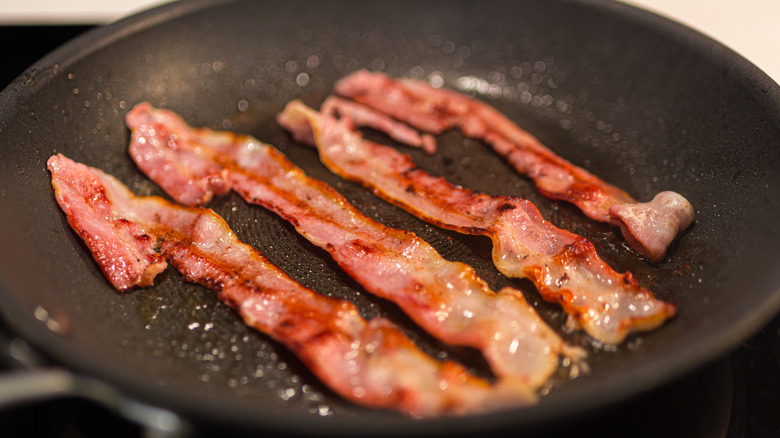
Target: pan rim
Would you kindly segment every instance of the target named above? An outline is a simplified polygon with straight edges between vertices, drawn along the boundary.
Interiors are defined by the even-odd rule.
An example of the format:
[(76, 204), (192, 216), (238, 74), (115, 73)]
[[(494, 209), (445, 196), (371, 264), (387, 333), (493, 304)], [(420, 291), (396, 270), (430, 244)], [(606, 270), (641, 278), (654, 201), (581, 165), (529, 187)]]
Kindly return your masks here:
[[(711, 336), (667, 361), (637, 388), (637, 384), (629, 386), (622, 380), (600, 383), (602, 396), (596, 401), (588, 399), (587, 386), (567, 398), (556, 400), (557, 405), (542, 404), (521, 410), (486, 414), (492, 425), (527, 425), (547, 422), (563, 416), (570, 416), (615, 403), (679, 377), (721, 356), (736, 346), (735, 339), (743, 340), (756, 331), (780, 310), (780, 289), (765, 297), (763, 305), (754, 313), (732, 324), (718, 336)], [(17, 102), (24, 100), (45, 86), (50, 79), (66, 70), (67, 66), (120, 39), (189, 14), (237, 1), (209, 0), (171, 3), (87, 32), (62, 46), (37, 62), (11, 83), (0, 95), (0, 126), (4, 126), (10, 115), (18, 111)], [(90, 358), (74, 357), (67, 342), (30, 318), (24, 318), (21, 307), (4, 292), (6, 281), (0, 281), (0, 312), (10, 327), (35, 347), (44, 351), (58, 362), (116, 385), (123, 393), (141, 401), (163, 400), (162, 405), (174, 407), (174, 411), (185, 412), (194, 417), (204, 415), (202, 407), (190, 394), (156, 394), (154, 385), (147, 385), (132, 376), (120, 375), (102, 369)], [(708, 37), (672, 21), (628, 5), (596, 0), (566, 0), (561, 3), (577, 3), (626, 17), (649, 26), (662, 26), (662, 31), (700, 51), (706, 48), (709, 58), (724, 64), (767, 110), (777, 110), (780, 106), (780, 87), (764, 73), (741, 56)], [(275, 413), (264, 418), (249, 410), (243, 411), (240, 404), (227, 404), (216, 408), (217, 417), (250, 427), (270, 427), (289, 431), (290, 423), (301, 431), (312, 432), (310, 424), (303, 424), (291, 415)], [(402, 418), (397, 421), (388, 420), (387, 433), (409, 432), (422, 433), (433, 430), (461, 431), (475, 427), (468, 419), (436, 419), (412, 422)], [(315, 428), (323, 433), (344, 432), (344, 426), (358, 424), (357, 431), (367, 427), (376, 432), (377, 423), (364, 424), (353, 418), (342, 421), (312, 417)], [(34, 85), (25, 84), (30, 76), (37, 76)]]

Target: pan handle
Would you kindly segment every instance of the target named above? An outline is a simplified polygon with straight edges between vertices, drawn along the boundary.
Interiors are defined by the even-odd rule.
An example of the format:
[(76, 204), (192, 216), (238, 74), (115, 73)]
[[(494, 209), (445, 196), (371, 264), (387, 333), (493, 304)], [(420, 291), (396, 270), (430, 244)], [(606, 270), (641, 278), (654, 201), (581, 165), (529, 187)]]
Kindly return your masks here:
[(190, 425), (175, 413), (131, 400), (109, 385), (91, 377), (81, 376), (61, 368), (32, 366), (37, 361), (31, 349), (18, 338), (4, 344), (6, 358), (12, 358), (20, 368), (0, 375), (0, 409), (31, 403), (66, 397), (80, 397), (97, 403), (115, 412), (122, 417), (141, 426), (145, 432), (145, 436), (151, 438), (177, 438), (190, 436)]

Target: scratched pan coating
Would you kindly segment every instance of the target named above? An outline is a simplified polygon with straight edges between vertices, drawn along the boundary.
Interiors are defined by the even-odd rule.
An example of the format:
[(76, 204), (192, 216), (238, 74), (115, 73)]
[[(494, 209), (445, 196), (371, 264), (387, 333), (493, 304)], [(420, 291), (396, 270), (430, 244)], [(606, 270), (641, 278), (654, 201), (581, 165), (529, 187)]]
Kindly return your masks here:
[[(780, 306), (779, 234), (780, 96), (777, 84), (737, 54), (682, 26), (623, 5), (603, 1), (401, 2), (195, 1), (165, 6), (84, 34), (35, 64), (2, 92), (0, 104), (0, 311), (8, 325), (56, 362), (109, 383), (130, 398), (193, 418), (258, 430), (340, 435), (379, 434), (483, 433), (536, 427), (627, 399), (698, 368), (734, 348), (771, 318)], [(445, 257), (470, 263), (495, 289), (509, 284), (522, 290), (543, 316), (572, 343), (589, 349), (591, 373), (572, 380), (559, 375), (538, 406), (463, 419), (412, 421), (393, 413), (367, 410), (342, 401), (325, 388), (286, 349), (247, 327), (205, 288), (183, 283), (178, 272), (167, 270), (153, 286), (119, 295), (112, 290), (55, 203), (44, 161), (56, 151), (113, 174), (139, 194), (163, 194), (136, 169), (126, 152), (129, 135), (122, 116), (141, 100), (175, 110), (193, 125), (248, 133), (276, 146), (311, 175), (336, 187), (366, 214), (392, 226), (410, 229), (434, 245)], [(333, 176), (319, 162), (314, 150), (294, 143), (272, 118), (289, 99), (299, 98), (316, 107), (339, 78), (359, 68), (385, 71), (391, 75), (426, 79), (465, 91), (489, 102), (569, 160), (622, 187), (641, 201), (664, 189), (680, 192), (695, 205), (696, 222), (673, 246), (665, 262), (650, 265), (630, 253), (613, 228), (589, 220), (571, 206), (546, 200), (483, 144), (450, 131), (439, 137), (440, 151), (434, 157), (409, 149), (420, 166), (462, 185), (492, 194), (510, 194), (530, 198), (553, 223), (591, 238), (603, 258), (619, 271), (631, 270), (642, 284), (679, 307), (679, 315), (657, 331), (633, 337), (616, 349), (603, 349), (579, 334), (564, 332), (565, 317), (555, 306), (542, 302), (528, 281), (506, 279), (491, 266), (489, 240), (465, 236), (431, 227), (374, 197), (367, 190)], [(208, 205), (225, 217), (236, 233), (296, 279), (322, 293), (355, 301), (366, 317), (382, 315), (393, 319), (430, 355), (462, 361), (480, 375), (490, 374), (475, 352), (443, 346), (420, 331), (392, 305), (370, 295), (341, 272), (329, 256), (297, 235), (291, 226), (262, 208), (249, 206), (232, 193)]]

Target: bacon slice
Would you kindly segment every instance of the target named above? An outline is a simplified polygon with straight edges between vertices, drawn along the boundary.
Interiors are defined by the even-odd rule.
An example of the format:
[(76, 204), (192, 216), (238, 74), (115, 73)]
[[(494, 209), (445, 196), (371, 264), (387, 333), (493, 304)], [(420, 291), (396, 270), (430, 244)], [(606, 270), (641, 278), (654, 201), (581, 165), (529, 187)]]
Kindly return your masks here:
[(452, 128), (458, 128), (467, 136), (481, 139), (488, 143), (520, 173), (528, 176), (534, 181), (541, 193), (550, 198), (574, 203), (590, 218), (620, 227), (623, 235), (635, 251), (652, 261), (662, 260), (669, 246), (679, 232), (687, 228), (693, 221), (693, 207), (683, 196), (674, 192), (663, 192), (661, 198), (666, 200), (640, 204), (625, 192), (558, 156), (535, 138), (488, 105), (450, 90), (435, 88), (422, 81), (395, 80), (383, 74), (361, 70), (342, 79), (335, 86), (336, 94), (348, 97), (424, 131), (438, 134)]
[(322, 104), (321, 111), (328, 114), (334, 114), (356, 126), (372, 128), (385, 133), (398, 142), (411, 146), (423, 148), (426, 153), (433, 154), (436, 148), (435, 140), (430, 134), (421, 136), (418, 132), (407, 125), (397, 121), (380, 112), (366, 106), (333, 96), (329, 96)]
[(52, 182), (58, 202), (62, 209), (68, 213), (67, 218), (70, 225), (86, 244), (106, 277), (115, 289), (122, 292), (137, 286), (147, 286), (153, 284), (155, 276), (167, 268), (167, 262), (154, 248), (152, 236), (146, 234), (136, 223), (114, 214), (115, 206), (107, 196), (104, 187), (95, 178), (85, 174), (84, 166), (75, 164), (60, 154), (48, 160), (48, 166), (53, 175)]
[(655, 329), (676, 313), (675, 305), (655, 299), (651, 292), (641, 287), (631, 273), (618, 274), (599, 258), (593, 246), (587, 239), (556, 227), (544, 220), (534, 205), (527, 200), (504, 196), (492, 197), (453, 185), (416, 167), (409, 156), (389, 147), (364, 140), (360, 134), (338, 120), (310, 109), (298, 101), (290, 102), (277, 120), (291, 132), (296, 140), (316, 145), (323, 163), (336, 174), (372, 188), (376, 194), (431, 223), (463, 233), (488, 236), (494, 243), (493, 259), (497, 268), (508, 277), (529, 278), (545, 299), (561, 304), (564, 310), (594, 338), (608, 344), (621, 343), (630, 332)]
[[(210, 199), (213, 191), (222, 190), (222, 185), (210, 191), (207, 184), (214, 174), (223, 176), (246, 201), (266, 207), (292, 223), (300, 234), (316, 245), (328, 251), (341, 267), (369, 292), (394, 302), (429, 333), (450, 344), (473, 347), (482, 352), (496, 375), (522, 381), (534, 388), (541, 386), (557, 368), (561, 353), (576, 359), (584, 355), (582, 351), (565, 345), (562, 340), (537, 314), (519, 291), (507, 287), (496, 293), (466, 264), (447, 261), (431, 246), (411, 232), (389, 228), (362, 214), (329, 185), (309, 177), (273, 147), (248, 136), (191, 127), (172, 111), (151, 108), (147, 102), (134, 107), (125, 118), (132, 131), (130, 154), (140, 168), (179, 202), (195, 199)], [(180, 154), (197, 163), (197, 169), (211, 169), (211, 173), (198, 174), (176, 166)], [(191, 198), (193, 185), (204, 191)], [(170, 175), (179, 169), (182, 175)], [(191, 181), (183, 187), (179, 181)]]
[[(534, 403), (536, 396), (523, 384), (505, 378), (493, 385), (468, 373), (463, 366), (450, 361), (439, 362), (422, 353), (399, 329), (383, 318), (363, 319), (354, 304), (346, 301), (322, 296), (292, 280), (257, 251), (239, 241), (222, 218), (209, 209), (177, 206), (157, 197), (136, 197), (116, 179), (98, 170), (72, 161), (61, 155), (54, 155), (48, 162), (56, 197), (71, 224), (96, 255), (106, 241), (112, 241), (117, 248), (128, 249), (111, 252), (117, 257), (95, 257), (109, 280), (119, 291), (149, 284), (154, 275), (127, 282), (123, 267), (134, 264), (138, 255), (165, 258), (189, 281), (203, 285), (213, 290), (222, 302), (234, 309), (248, 325), (265, 333), (288, 347), (326, 384), (343, 397), (363, 405), (397, 410), (412, 416), (475, 413)], [(140, 251), (127, 235), (147, 243)], [(102, 232), (119, 224), (116, 234)], [(112, 264), (118, 264), (120, 269), (111, 269)]]

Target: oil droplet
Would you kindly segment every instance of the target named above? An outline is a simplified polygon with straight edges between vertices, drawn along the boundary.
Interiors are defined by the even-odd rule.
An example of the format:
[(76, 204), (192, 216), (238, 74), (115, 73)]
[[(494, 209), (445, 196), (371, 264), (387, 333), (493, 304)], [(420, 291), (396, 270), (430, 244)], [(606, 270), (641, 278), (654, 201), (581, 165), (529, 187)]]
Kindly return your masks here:
[(383, 59), (379, 58), (375, 58), (377, 59), (372, 60), (369, 65), (372, 70), (384, 70), (386, 66), (386, 62)]
[(452, 54), (455, 50), (455, 46), (454, 42), (448, 40), (443, 43), (441, 49), (444, 54)]
[(41, 306), (37, 306), (33, 311), (35, 318), (44, 323), (49, 330), (59, 333), (65, 333), (69, 326), (67, 317), (65, 315), (61, 314), (56, 318)]
[(444, 84), (444, 79), (441, 73), (437, 71), (431, 74), (428, 80), (429, 83), (432, 87), (437, 88), (441, 88)]
[(277, 392), (279, 396), (282, 400), (287, 401), (291, 399), (297, 394), (297, 390), (295, 388), (289, 387), (287, 388), (281, 389)]
[(306, 63), (307, 67), (312, 68), (316, 68), (320, 63), (320, 58), (316, 55), (310, 55), (307, 59)]

